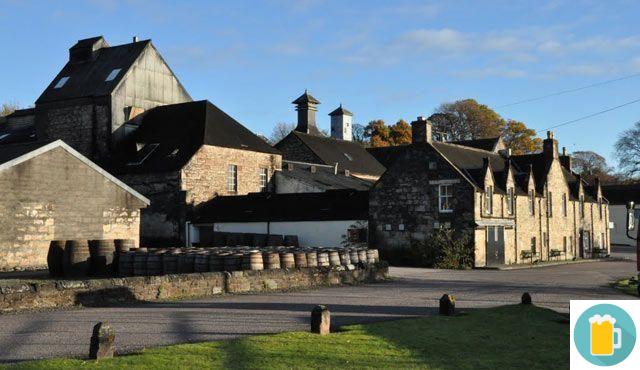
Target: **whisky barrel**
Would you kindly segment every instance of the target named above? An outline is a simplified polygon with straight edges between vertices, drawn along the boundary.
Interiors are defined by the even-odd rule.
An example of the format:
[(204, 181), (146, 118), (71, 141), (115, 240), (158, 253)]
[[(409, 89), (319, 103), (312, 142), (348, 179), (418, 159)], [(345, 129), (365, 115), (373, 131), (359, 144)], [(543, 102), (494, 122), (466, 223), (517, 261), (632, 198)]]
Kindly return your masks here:
[(65, 240), (52, 240), (50, 244), (47, 256), (47, 261), (49, 273), (51, 277), (60, 277), (64, 276), (64, 258)]
[(262, 255), (258, 250), (253, 250), (244, 254), (242, 258), (242, 270), (264, 270), (264, 264)]
[(116, 252), (129, 251), (133, 248), (135, 248), (135, 240), (133, 239), (115, 239), (114, 242)]
[(122, 252), (118, 253), (118, 275), (124, 277), (129, 276), (133, 276), (134, 272), (133, 263), (135, 252), (127, 251)]
[(329, 267), (330, 265), (328, 252), (324, 251), (322, 251), (317, 253), (317, 266), (320, 267)]
[(278, 252), (265, 252), (264, 254), (263, 252), (264, 267), (267, 269), (280, 269), (281, 267), (280, 256)]
[(375, 257), (375, 251), (370, 249), (366, 251), (367, 263), (374, 263), (376, 262)]
[(308, 266), (307, 263), (307, 257), (305, 252), (300, 251), (298, 252), (294, 252), (294, 257), (295, 267), (300, 268), (305, 268)]
[(74, 278), (87, 276), (89, 269), (89, 260), (90, 256), (88, 242), (87, 240), (67, 240), (65, 246), (63, 264), (64, 273), (66, 277)]
[(216, 272), (223, 271), (224, 269), (224, 262), (223, 258), (219, 252), (213, 252), (209, 257), (209, 271)]
[(348, 250), (344, 249), (338, 252), (340, 261), (340, 264), (343, 266), (349, 266), (347, 265), (351, 264), (350, 257)]
[(280, 255), (281, 268), (286, 269), (290, 269), (295, 267), (295, 263), (294, 254), (290, 252), (281, 252)]
[(377, 264), (380, 260), (379, 257), (379, 253), (378, 249), (372, 249), (374, 258), (374, 260)]
[(90, 259), (90, 276), (108, 276), (114, 271), (113, 265), (114, 255), (116, 251), (114, 241), (113, 239), (101, 239), (97, 240), (93, 240), (89, 241)]
[(285, 246), (298, 247), (299, 247), (298, 235), (285, 235), (283, 241)]
[(359, 261), (358, 251), (356, 249), (352, 249), (350, 250), (349, 251), (349, 256), (351, 263), (352, 264), (356, 265), (357, 264), (361, 261)]
[(162, 256), (162, 269), (164, 274), (176, 274), (178, 271), (178, 260), (180, 252), (179, 250), (171, 250), (173, 251), (165, 252)]
[(142, 276), (146, 275), (147, 271), (147, 262), (148, 252), (139, 249), (133, 256), (133, 272), (134, 276)]
[(194, 271), (197, 272), (208, 272), (209, 270), (209, 260), (210, 256), (208, 252), (204, 251), (201, 251), (196, 254), (194, 262)]
[(307, 263), (307, 267), (316, 267), (318, 266), (317, 253), (315, 252), (306, 252)]
[(229, 254), (224, 256), (224, 271), (230, 272), (234, 271), (238, 271), (241, 267), (242, 259), (242, 255), (237, 253), (231, 253)]
[(367, 258), (366, 249), (359, 249), (358, 252), (358, 256), (359, 262), (363, 263), (367, 263)]
[(339, 255), (338, 251), (334, 250), (330, 250), (328, 253), (329, 261), (329, 265), (332, 266), (340, 266), (341, 264)]
[(178, 273), (190, 273), (194, 272), (195, 259), (195, 255), (192, 251), (188, 251), (179, 255), (178, 262)]

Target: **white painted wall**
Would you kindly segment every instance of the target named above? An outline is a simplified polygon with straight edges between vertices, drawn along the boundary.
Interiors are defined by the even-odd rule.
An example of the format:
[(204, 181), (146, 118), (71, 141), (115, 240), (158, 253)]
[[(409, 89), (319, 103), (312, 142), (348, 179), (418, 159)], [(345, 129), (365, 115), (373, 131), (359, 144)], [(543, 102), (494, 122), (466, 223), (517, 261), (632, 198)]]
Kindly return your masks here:
[(347, 115), (341, 116), (331, 116), (331, 137), (342, 140), (352, 141), (352, 117)]
[[(626, 218), (626, 205), (609, 205), (610, 215), (610, 221), (614, 223), (614, 228), (610, 230), (610, 238), (611, 244), (626, 245), (635, 246), (635, 241), (628, 238), (626, 234), (627, 221)], [(636, 215), (635, 229), (628, 233), (632, 236), (636, 238), (639, 219), (640, 209), (635, 209)]]

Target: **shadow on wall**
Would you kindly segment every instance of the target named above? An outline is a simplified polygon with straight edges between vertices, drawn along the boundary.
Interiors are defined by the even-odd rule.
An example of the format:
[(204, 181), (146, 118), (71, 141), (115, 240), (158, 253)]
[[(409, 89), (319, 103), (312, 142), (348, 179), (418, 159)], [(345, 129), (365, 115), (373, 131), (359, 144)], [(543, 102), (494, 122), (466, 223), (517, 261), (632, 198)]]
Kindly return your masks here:
[(118, 306), (124, 303), (143, 303), (147, 301), (138, 300), (130, 289), (126, 287), (118, 287), (114, 288), (110, 288), (80, 292), (76, 293), (74, 303), (76, 305), (81, 305), (87, 307), (111, 307)]

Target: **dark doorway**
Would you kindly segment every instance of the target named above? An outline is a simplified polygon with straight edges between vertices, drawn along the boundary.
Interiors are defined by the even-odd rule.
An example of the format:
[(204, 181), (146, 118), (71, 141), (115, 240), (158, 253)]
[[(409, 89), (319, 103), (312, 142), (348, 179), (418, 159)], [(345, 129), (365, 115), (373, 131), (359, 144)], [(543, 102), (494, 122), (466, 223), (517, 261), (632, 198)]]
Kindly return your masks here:
[(486, 262), (487, 266), (496, 266), (504, 264), (504, 226), (487, 226), (487, 244)]

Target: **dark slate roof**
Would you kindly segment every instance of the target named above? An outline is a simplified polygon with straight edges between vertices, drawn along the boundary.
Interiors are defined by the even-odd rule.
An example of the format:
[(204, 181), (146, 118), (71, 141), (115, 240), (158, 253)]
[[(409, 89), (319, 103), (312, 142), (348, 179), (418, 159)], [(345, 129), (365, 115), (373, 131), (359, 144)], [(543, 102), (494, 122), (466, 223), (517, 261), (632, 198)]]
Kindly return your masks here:
[(5, 117), (10, 118), (15, 118), (19, 117), (30, 116), (35, 114), (35, 108), (27, 108), (25, 109), (18, 109)]
[(35, 125), (31, 124), (18, 124), (4, 123), (0, 125), (0, 145), (7, 144), (27, 142), (32, 142), (37, 140), (36, 134)]
[(340, 106), (329, 114), (331, 116), (341, 116), (345, 115), (352, 116), (354, 115), (349, 111), (343, 107), (341, 103)]
[(380, 163), (387, 168), (391, 166), (396, 159), (410, 146), (407, 145), (398, 145), (400, 146), (377, 147), (366, 148), (367, 151)]
[[(292, 131), (288, 136), (283, 139), (280, 143), (276, 144), (276, 148), (282, 147), (279, 144), (287, 140), (293, 140), (298, 139), (321, 160), (321, 164), (332, 165), (338, 164), (339, 169), (344, 170), (348, 170), (354, 173), (366, 174), (378, 176), (385, 172), (385, 167), (381, 164), (358, 143), (351, 141), (341, 140), (328, 137), (312, 135), (296, 131)], [(288, 159), (286, 151), (283, 159)]]
[(54, 140), (49, 140), (51, 141), (47, 141), (24, 143), (5, 145), (0, 145), (0, 164), (3, 164), (33, 151), (51, 143)]
[(305, 92), (299, 97), (292, 102), (292, 104), (297, 104), (295, 105), (311, 103), (312, 104), (320, 104), (320, 101), (315, 98), (312, 96), (305, 90)]
[[(289, 170), (286, 162), (284, 162), (282, 171), (278, 171), (276, 175), (299, 181), (324, 190), (343, 189), (368, 190), (373, 186), (373, 182), (362, 179), (352, 176), (346, 176), (344, 172), (335, 174), (334, 168), (329, 168), (310, 164), (296, 163), (292, 163), (294, 170)], [(310, 171), (312, 166), (315, 166), (315, 173)]]
[[(85, 97), (92, 97), (109, 95), (117, 85), (146, 47), (151, 44), (151, 39), (138, 42), (102, 48), (96, 51), (94, 60), (82, 62), (73, 62), (69, 60), (37, 100), (36, 104), (62, 100)], [(84, 47), (100, 39), (99, 37), (79, 41), (73, 48)], [(105, 80), (110, 73), (117, 68), (122, 69), (114, 80), (106, 82)], [(54, 87), (62, 77), (69, 77), (68, 81), (61, 88), (55, 89)]]
[(468, 140), (453, 141), (449, 143), (485, 150), (488, 151), (494, 151), (501, 138), (499, 137), (492, 138), (487, 138)]
[(602, 192), (604, 197), (608, 200), (610, 204), (619, 205), (626, 205), (628, 201), (633, 201), (637, 204), (640, 204), (640, 183), (635, 184), (626, 184), (606, 185), (602, 185)]
[[(134, 120), (139, 127), (121, 145), (119, 152), (124, 154), (121, 158), (116, 158), (113, 170), (118, 173), (127, 172), (157, 172), (181, 169), (202, 145), (208, 145), (274, 154), (281, 153), (210, 102), (204, 100), (200, 101), (160, 106), (145, 112)], [(135, 147), (140, 143), (146, 144), (145, 149), (139, 150)], [(138, 162), (143, 162), (137, 165), (130, 165)]]
[(193, 223), (237, 222), (294, 221), (359, 220), (368, 219), (368, 192), (351, 190), (331, 190), (320, 193), (296, 193), (288, 194), (254, 193), (243, 196), (218, 196), (196, 208), (192, 219)]

